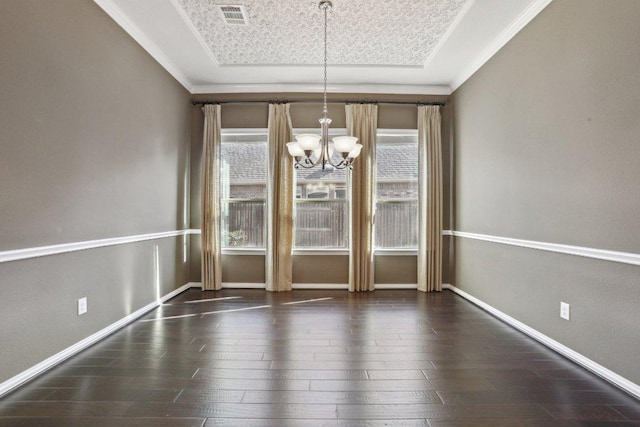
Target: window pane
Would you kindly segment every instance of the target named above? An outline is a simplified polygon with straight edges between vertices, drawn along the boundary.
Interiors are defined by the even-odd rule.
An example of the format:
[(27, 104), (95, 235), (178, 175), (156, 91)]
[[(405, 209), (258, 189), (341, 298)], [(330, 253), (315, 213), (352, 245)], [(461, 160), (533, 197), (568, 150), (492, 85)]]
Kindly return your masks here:
[(376, 208), (375, 239), (376, 247), (381, 248), (417, 248), (418, 224), (417, 211), (417, 201), (403, 201), (390, 203), (378, 202)]
[(347, 170), (335, 170), (330, 166), (326, 166), (324, 170), (320, 167), (309, 169), (296, 169), (296, 196), (295, 207), (296, 211), (295, 248), (348, 248), (347, 215)]
[(377, 198), (375, 220), (375, 248), (386, 248), (390, 249), (399, 248), (412, 249), (417, 248), (418, 222), (417, 198), (418, 194), (418, 155), (417, 132), (413, 131), (396, 131), (398, 132), (379, 133), (377, 137), (376, 152), (376, 172)]
[(222, 227), (223, 247), (250, 247), (255, 248), (264, 247), (264, 231), (265, 205), (264, 201), (252, 201), (248, 202), (230, 200), (222, 203), (223, 214)]
[(319, 201), (296, 201), (296, 217), (295, 246), (299, 248), (347, 248), (346, 211), (346, 200), (323, 200)]
[(401, 198), (416, 199), (418, 190), (417, 186), (418, 170), (418, 154), (417, 135), (404, 135), (400, 136), (379, 136), (376, 147), (377, 185), (377, 195), (378, 199), (396, 199)]
[(221, 148), (222, 168), (222, 199), (234, 198), (247, 199), (252, 198), (266, 199), (267, 193), (267, 134), (262, 135), (223, 135)]
[(296, 199), (346, 199), (346, 181), (347, 173), (345, 169), (336, 170), (328, 166), (324, 170), (319, 167), (311, 169), (296, 169)]
[(265, 229), (267, 186), (267, 132), (261, 132), (223, 129), (222, 133), (221, 156), (221, 217), (222, 221), (221, 228), (223, 244), (223, 248), (265, 248)]

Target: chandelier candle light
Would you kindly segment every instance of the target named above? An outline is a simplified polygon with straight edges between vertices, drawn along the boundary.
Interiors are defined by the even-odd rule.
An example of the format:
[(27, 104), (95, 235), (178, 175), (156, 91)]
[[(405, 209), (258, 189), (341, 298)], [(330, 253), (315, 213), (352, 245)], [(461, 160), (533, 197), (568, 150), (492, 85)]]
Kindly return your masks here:
[[(327, 15), (332, 6), (331, 0), (321, 0), (318, 8), (324, 12), (324, 92), (322, 117), (318, 120), (321, 126), (321, 135), (309, 134), (296, 135), (296, 142), (290, 142), (286, 144), (290, 155), (294, 157), (296, 168), (302, 167), (308, 169), (321, 164), (323, 170), (327, 168), (327, 164), (336, 169), (352, 168), (353, 161), (359, 155), (362, 148), (362, 144), (357, 144), (358, 138), (350, 136), (337, 136), (332, 139), (333, 143), (330, 147), (328, 138), (329, 126), (332, 120), (328, 117), (327, 102)], [(336, 150), (343, 157), (335, 161), (331, 158)]]

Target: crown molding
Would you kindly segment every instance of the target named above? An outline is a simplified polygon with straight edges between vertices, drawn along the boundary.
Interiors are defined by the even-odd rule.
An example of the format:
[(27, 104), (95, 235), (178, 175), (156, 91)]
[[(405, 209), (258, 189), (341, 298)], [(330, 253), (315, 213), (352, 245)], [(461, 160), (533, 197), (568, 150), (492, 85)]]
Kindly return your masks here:
[(162, 51), (140, 28), (130, 20), (122, 10), (111, 0), (93, 0), (101, 8), (150, 55), (189, 92), (192, 93), (192, 85), (189, 79)]
[(185, 11), (180, 5), (177, 0), (169, 0), (169, 1), (190, 31), (201, 47), (213, 64), (219, 66), (218, 60), (210, 49), (206, 42), (191, 20), (188, 16)]
[(461, 10), (449, 27), (443, 36), (439, 41), (432, 51), (428, 56), (423, 65), (423, 68), (427, 68), (428, 66), (440, 51), (453, 32), (454, 32), (473, 4), (474, 4), (475, 0), (468, 0), (463, 6)]
[(474, 74), (532, 20), (546, 7), (554, 0), (538, 0), (533, 3), (508, 27), (486, 48), (483, 51), (475, 60), (452, 81), (451, 86), (452, 92), (457, 89)]
[[(322, 93), (324, 88), (319, 84), (212, 84), (210, 85), (196, 85), (192, 86), (192, 94), (233, 93), (290, 93), (294, 92), (311, 93)], [(452, 91), (450, 87), (445, 85), (387, 85), (365, 84), (334, 84), (327, 87), (328, 93), (356, 93), (379, 94), (418, 95), (450, 95)]]

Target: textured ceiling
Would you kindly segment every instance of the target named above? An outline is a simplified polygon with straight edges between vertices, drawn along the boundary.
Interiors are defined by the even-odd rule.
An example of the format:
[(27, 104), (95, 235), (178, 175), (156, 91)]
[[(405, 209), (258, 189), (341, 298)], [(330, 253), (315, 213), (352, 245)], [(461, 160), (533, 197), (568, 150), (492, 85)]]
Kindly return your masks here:
[[(323, 60), (323, 12), (319, 10), (317, 2), (300, 0), (246, 0), (239, 2), (229, 2), (206, 0), (177, 0), (185, 13), (220, 65), (284, 65), (321, 64)], [(328, 19), (328, 63), (338, 65), (423, 66), (450, 28), (469, 0), (334, 0)], [(218, 4), (243, 5), (247, 16), (248, 25), (225, 25)]]
[[(321, 92), (323, 88), (323, 12), (318, 7), (319, 0), (94, 0), (191, 93)], [(329, 12), (328, 43), (328, 90), (333, 93), (364, 93), (448, 95), (472, 75), (523, 27), (553, 0), (333, 0), (333, 9)], [(247, 15), (248, 25), (226, 25), (218, 5), (242, 5)]]

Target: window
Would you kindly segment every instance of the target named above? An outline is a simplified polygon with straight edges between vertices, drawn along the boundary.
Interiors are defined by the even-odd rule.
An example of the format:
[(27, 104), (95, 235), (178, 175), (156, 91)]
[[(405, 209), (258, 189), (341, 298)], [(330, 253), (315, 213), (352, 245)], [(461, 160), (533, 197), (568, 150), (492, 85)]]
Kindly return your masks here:
[(266, 130), (262, 129), (251, 130), (222, 129), (221, 158), (221, 220), (222, 249), (239, 248), (265, 248), (265, 240), (267, 184), (268, 135)]
[[(295, 213), (295, 226), (294, 249), (348, 249), (348, 216), (347, 193), (347, 171), (334, 169), (328, 164), (325, 169), (317, 167), (311, 169), (295, 168), (295, 178), (296, 182), (294, 207)], [(331, 129), (330, 136), (345, 134), (345, 130)], [(297, 131), (294, 133), (317, 133), (317, 130)]]
[(416, 130), (379, 130), (377, 135), (376, 148), (376, 181), (377, 185), (375, 223), (375, 247), (381, 249), (417, 249), (418, 227), (418, 143)]

